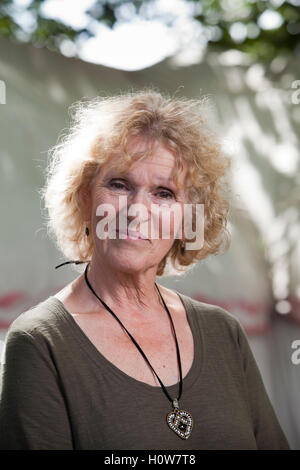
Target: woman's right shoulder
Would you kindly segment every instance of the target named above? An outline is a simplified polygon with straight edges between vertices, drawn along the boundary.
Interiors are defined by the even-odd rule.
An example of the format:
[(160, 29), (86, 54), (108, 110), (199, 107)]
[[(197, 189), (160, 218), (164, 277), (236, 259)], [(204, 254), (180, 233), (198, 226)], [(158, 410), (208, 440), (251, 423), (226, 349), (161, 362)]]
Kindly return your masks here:
[(21, 313), (10, 325), (8, 331), (9, 334), (16, 333), (22, 333), (30, 335), (33, 335), (38, 332), (40, 334), (49, 330), (57, 328), (60, 318), (61, 306), (59, 300), (53, 296), (51, 296), (46, 299), (31, 307), (27, 310)]

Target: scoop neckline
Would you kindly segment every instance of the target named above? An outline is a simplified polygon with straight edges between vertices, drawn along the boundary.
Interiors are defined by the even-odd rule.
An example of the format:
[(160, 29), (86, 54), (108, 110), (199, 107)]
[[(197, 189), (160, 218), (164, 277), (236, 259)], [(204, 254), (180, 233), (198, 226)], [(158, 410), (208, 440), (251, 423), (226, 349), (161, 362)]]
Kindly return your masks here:
[[(80, 342), (85, 351), (97, 367), (103, 370), (103, 364), (111, 370), (117, 376), (133, 386), (140, 388), (149, 393), (160, 393), (163, 391), (161, 385), (153, 386), (137, 379), (127, 374), (115, 365), (99, 351), (75, 320), (70, 312), (66, 308), (61, 300), (54, 296), (50, 296), (49, 299), (55, 302), (59, 308), (61, 315), (55, 311), (59, 318), (63, 318), (66, 322), (71, 327), (70, 331), (75, 339)], [(180, 293), (173, 289), (179, 297), (185, 309), (187, 317), (192, 333), (194, 345), (194, 354), (193, 361), (189, 370), (182, 380), (182, 385), (183, 395), (186, 390), (191, 388), (198, 377), (201, 371), (204, 360), (204, 347), (202, 331), (195, 317), (196, 312), (190, 298)], [(180, 381), (170, 386), (164, 385), (170, 395), (178, 393)], [(201, 316), (198, 316), (198, 321)]]

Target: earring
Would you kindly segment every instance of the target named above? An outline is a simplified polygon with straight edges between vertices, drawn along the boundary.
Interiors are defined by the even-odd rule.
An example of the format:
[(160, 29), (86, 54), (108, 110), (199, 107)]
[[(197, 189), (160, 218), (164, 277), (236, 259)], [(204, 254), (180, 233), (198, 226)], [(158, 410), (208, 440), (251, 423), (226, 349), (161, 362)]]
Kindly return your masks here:
[(185, 243), (186, 242), (182, 241), (180, 247), (181, 255), (184, 256), (185, 252)]
[(86, 236), (89, 236), (89, 229), (87, 226), (85, 230)]

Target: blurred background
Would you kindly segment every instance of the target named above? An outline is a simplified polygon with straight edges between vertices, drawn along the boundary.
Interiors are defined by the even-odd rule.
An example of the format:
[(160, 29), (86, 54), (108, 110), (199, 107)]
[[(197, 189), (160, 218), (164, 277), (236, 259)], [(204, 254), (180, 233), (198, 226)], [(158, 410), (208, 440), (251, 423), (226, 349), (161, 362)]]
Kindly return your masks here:
[(153, 85), (161, 90), (189, 97), (209, 96), (211, 101), (210, 119), (233, 163), (231, 175), (232, 198), (229, 225), (232, 236), (231, 246), (226, 253), (200, 261), (186, 276), (159, 277), (158, 282), (199, 300), (222, 306), (238, 318), (244, 327), (274, 409), (292, 448), (300, 450), (300, 189), (299, 133), (300, 129), (300, 0), (281, 1), (207, 0), (202, 1), (174, 0), (123, 1), (119, 0), (0, 0), (0, 225), (0, 350), (10, 324), (18, 315), (56, 292), (78, 275), (70, 265), (55, 271), (55, 266), (64, 260), (47, 234), (38, 190), (43, 186), (48, 149), (58, 141), (59, 136), (69, 125), (68, 107), (75, 101), (100, 95), (111, 95), (127, 89)]

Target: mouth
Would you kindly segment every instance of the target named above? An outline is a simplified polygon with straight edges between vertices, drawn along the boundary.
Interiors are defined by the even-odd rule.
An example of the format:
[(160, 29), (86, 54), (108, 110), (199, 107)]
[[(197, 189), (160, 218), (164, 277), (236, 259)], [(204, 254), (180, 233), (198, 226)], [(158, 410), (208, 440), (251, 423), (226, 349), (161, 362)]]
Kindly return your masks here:
[[(141, 232), (133, 231), (119, 231), (117, 228), (116, 233), (117, 235), (118, 233), (118, 239), (125, 240), (129, 240), (140, 241), (138, 240), (144, 241), (148, 241), (148, 240)], [(122, 234), (122, 238), (119, 238), (119, 235)]]

